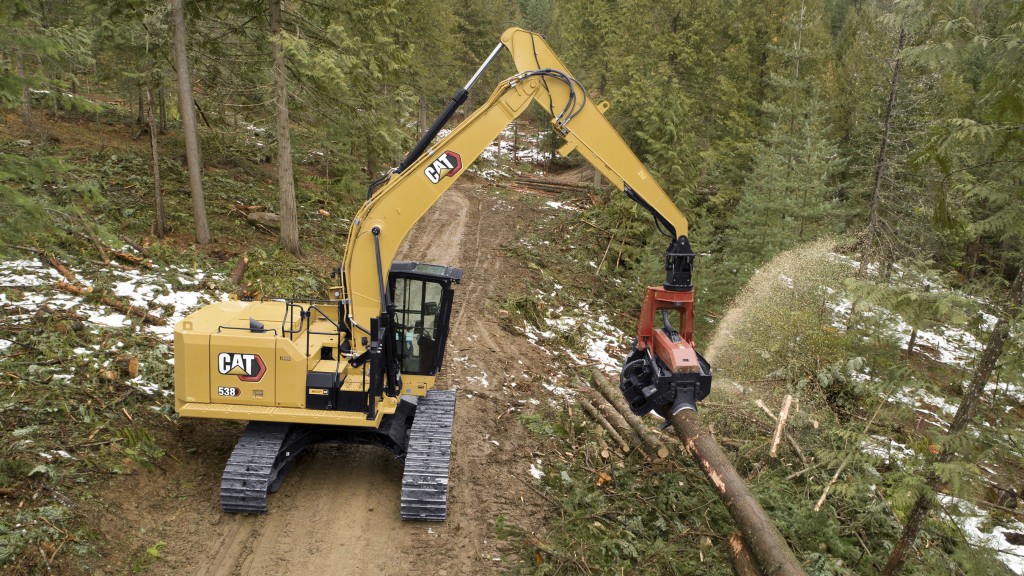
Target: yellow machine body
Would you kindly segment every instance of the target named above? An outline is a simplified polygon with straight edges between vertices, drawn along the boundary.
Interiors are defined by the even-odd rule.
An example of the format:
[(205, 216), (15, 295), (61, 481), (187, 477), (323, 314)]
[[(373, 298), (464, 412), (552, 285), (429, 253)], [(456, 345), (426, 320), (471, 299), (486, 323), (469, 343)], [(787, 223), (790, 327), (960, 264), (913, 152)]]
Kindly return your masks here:
[[(194, 417), (368, 427), (377, 427), (385, 414), (392, 413), (397, 402), (395, 398), (383, 397), (372, 419), (363, 411), (307, 409), (307, 374), (312, 371), (340, 373), (341, 390), (364, 391), (366, 386), (363, 370), (350, 367), (346, 361), (337, 362), (339, 342), (337, 335), (327, 334), (340, 319), (329, 314), (337, 308), (317, 307), (310, 321), (300, 322), (294, 318), (283, 321), (289, 304), (283, 301), (248, 302), (229, 300), (206, 306), (183, 319), (175, 326), (175, 408), (180, 415)], [(422, 396), (434, 385), (434, 376), (405, 375), (403, 394)], [(250, 331), (250, 318), (266, 326), (262, 332)]]

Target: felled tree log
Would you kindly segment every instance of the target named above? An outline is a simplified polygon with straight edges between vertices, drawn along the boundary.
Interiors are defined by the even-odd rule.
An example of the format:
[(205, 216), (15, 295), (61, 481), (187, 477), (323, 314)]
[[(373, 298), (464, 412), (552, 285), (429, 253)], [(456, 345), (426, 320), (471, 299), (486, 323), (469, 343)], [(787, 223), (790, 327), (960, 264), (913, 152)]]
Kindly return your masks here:
[(732, 561), (734, 573), (738, 576), (763, 576), (756, 562), (743, 541), (739, 532), (734, 532), (729, 534), (726, 540), (725, 545)]
[(657, 434), (648, 427), (640, 418), (633, 414), (619, 390), (611, 385), (603, 373), (595, 369), (593, 373), (595, 386), (616, 409), (630, 426), (640, 437), (647, 448), (660, 459), (666, 458), (669, 454), (669, 450), (660, 440)]
[[(102, 293), (97, 293), (101, 302), (106, 305), (126, 315), (133, 316), (141, 318), (143, 322), (153, 325), (162, 326), (166, 325), (166, 320), (149, 313), (145, 308), (133, 306), (127, 302), (116, 299), (108, 294)], [(78, 295), (86, 295), (93, 292), (93, 287), (84, 287), (76, 285), (63, 281), (59, 281), (54, 284), (55, 288)]]
[(63, 281), (57, 281), (54, 285), (57, 289), (78, 295), (84, 295), (92, 293), (93, 289), (92, 287), (84, 287), (77, 284), (73, 284)]
[(46, 261), (64, 277), (69, 283), (76, 284), (77, 280), (76, 276), (73, 271), (72, 271), (65, 266), (53, 255), (46, 255)]
[(107, 294), (102, 294), (101, 299), (102, 303), (128, 316), (135, 316), (139, 318), (144, 322), (152, 325), (163, 326), (166, 324), (166, 320), (151, 314), (142, 307), (135, 306), (123, 301), (117, 300)]
[(584, 409), (609, 435), (616, 444), (621, 447), (622, 451), (628, 453), (630, 449), (630, 445), (626, 442), (618, 432), (598, 410), (590, 402), (585, 399), (581, 399), (580, 403)]
[(704, 429), (697, 413), (691, 410), (683, 410), (672, 416), (671, 424), (693, 459), (705, 474), (739, 528), (744, 540), (766, 576), (781, 576), (806, 575), (801, 565), (768, 515), (760, 505), (711, 434)]

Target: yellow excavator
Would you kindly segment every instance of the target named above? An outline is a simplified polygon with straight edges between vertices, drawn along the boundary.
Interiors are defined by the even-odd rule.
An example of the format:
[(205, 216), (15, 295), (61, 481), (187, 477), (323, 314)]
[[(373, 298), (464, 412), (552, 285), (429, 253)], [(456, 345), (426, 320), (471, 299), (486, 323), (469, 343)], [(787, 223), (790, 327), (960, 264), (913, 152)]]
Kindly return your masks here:
[[(623, 368), (619, 386), (637, 414), (655, 410), (665, 416), (677, 410), (691, 409), (710, 391), (711, 369), (693, 347), (692, 249), (687, 238), (687, 220), (604, 117), (608, 102), (594, 103), (539, 34), (511, 27), (466, 85), (455, 96), (399, 166), (371, 184), (366, 201), (351, 222), (342, 266), (332, 276), (342, 279), (324, 299), (229, 300), (209, 305), (185, 317), (175, 326), (174, 403), (180, 416), (249, 421), (225, 466), (219, 497), (226, 512), (267, 513), (267, 494), (276, 491), (297, 455), (314, 443), (374, 443), (392, 450), (404, 463), (400, 511), (403, 519), (445, 520), (455, 392), (435, 389), (435, 378), (442, 368), (456, 283), (461, 281), (462, 271), (445, 265), (393, 261), (397, 249), (411, 228), (507, 126), (534, 102), (551, 113), (553, 129), (565, 140), (561, 156), (576, 150), (622, 192), (646, 209), (668, 241), (665, 285), (647, 288), (635, 346)], [(484, 104), (435, 143), (437, 135), (467, 98), (470, 89), (503, 48), (509, 51), (519, 72), (500, 82)], [(678, 315), (674, 326), (668, 314)]]

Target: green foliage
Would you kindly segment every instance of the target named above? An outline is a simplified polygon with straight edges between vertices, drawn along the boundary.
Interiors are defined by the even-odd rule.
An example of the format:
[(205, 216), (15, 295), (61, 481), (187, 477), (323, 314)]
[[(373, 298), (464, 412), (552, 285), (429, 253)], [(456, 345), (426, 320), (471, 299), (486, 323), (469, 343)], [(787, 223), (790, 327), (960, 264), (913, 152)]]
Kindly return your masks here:
[(255, 291), (267, 297), (308, 297), (323, 293), (326, 288), (325, 279), (319, 275), (314, 274), (305, 263), (275, 245), (267, 248), (254, 248), (249, 253), (250, 260), (246, 276), (251, 281)]

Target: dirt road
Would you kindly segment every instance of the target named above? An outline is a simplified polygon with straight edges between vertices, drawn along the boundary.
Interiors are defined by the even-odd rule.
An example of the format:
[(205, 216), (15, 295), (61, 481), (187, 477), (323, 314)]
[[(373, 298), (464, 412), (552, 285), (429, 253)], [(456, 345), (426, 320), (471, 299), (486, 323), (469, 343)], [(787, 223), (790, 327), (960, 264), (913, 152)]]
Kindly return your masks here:
[[(220, 470), (241, 428), (235, 423), (183, 420), (178, 424), (177, 445), (167, 451), (178, 461), (162, 471), (127, 479), (117, 492), (135, 493), (135, 497), (111, 500), (101, 524), (105, 533), (119, 533), (146, 546), (162, 540), (161, 557), (145, 571), (150, 574), (189, 574), (194, 576), (352, 574), (471, 574), (496, 572), (518, 559), (508, 556), (494, 536), (493, 523), (500, 514), (516, 525), (532, 528), (543, 526), (544, 502), (527, 487), (531, 440), (511, 410), (522, 403), (510, 394), (521, 394), (530, 389), (523, 369), (538, 352), (530, 343), (501, 331), (496, 321), (500, 303), (519, 283), (518, 265), (506, 258), (500, 247), (530, 215), (476, 186), (464, 183), (448, 192), (413, 230), (400, 258), (451, 264), (465, 269), (464, 282), (459, 288), (441, 387), (458, 389), (448, 522), (441, 524), (400, 521), (398, 512), (402, 467), (387, 451), (376, 447), (334, 446), (315, 447), (302, 456), (278, 493), (269, 497), (269, 515), (254, 517), (222, 514), (217, 498)], [(518, 374), (517, 388), (502, 386)]]

